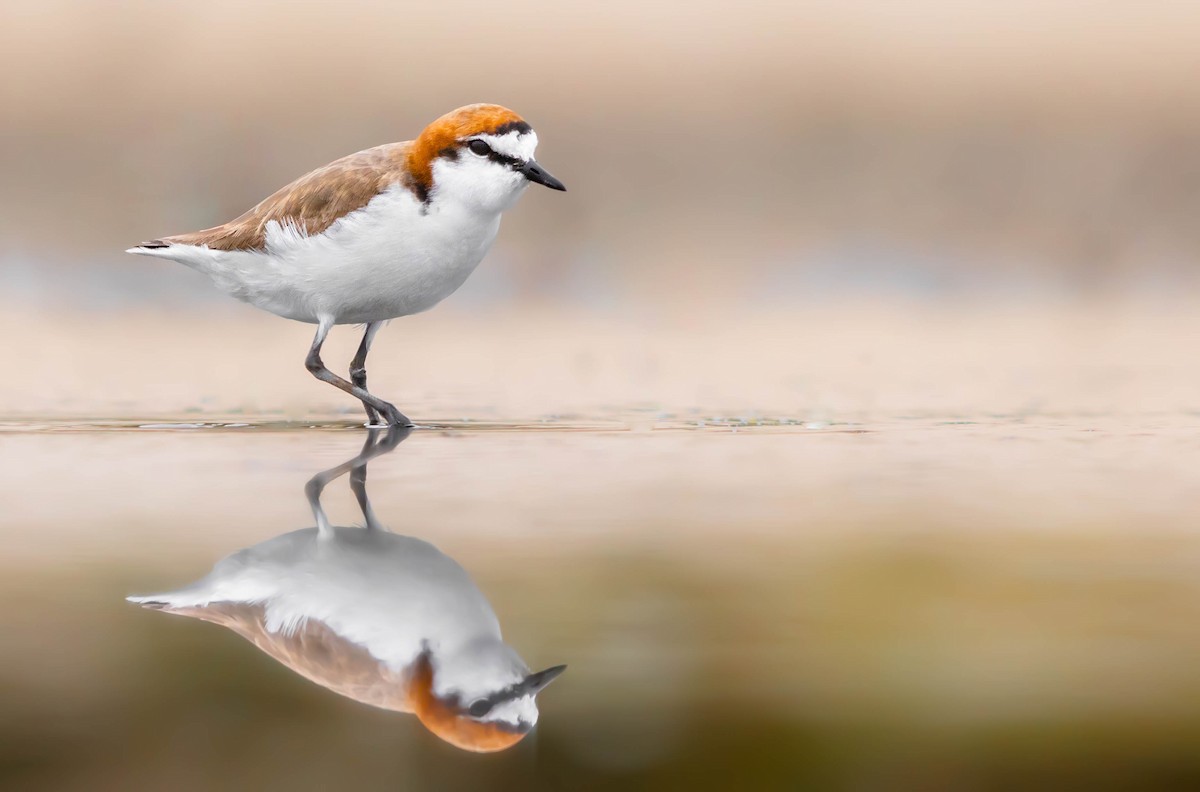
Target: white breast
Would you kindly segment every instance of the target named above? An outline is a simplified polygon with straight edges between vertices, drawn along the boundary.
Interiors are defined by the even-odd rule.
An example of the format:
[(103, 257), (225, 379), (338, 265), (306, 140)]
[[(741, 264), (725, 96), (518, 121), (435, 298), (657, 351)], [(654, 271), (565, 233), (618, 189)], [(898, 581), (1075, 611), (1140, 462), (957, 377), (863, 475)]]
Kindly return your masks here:
[(352, 528), (336, 528), (334, 541), (321, 541), (315, 527), (285, 534), (222, 559), (204, 579), (177, 591), (134, 599), (162, 601), (173, 607), (203, 607), (216, 601), (260, 605), (265, 608), (265, 628), (271, 632), (289, 632), (305, 621), (316, 620), (396, 670), (409, 666), (426, 647), (436, 652), (456, 652), (475, 643), (500, 643), (500, 627), (492, 608), (462, 567), (425, 541), (386, 532)]
[(320, 235), (308, 236), (296, 227), (270, 223), (266, 230), (265, 252), (196, 250), (199, 260), (192, 265), (209, 274), (217, 285), (233, 296), (284, 317), (313, 323), (328, 315), (337, 324), (373, 322), (417, 313), (432, 307), (458, 289), (487, 253), (499, 229), (500, 212), (481, 213), (453, 203), (422, 204), (410, 191), (396, 184), (375, 197), (368, 205), (341, 218)]

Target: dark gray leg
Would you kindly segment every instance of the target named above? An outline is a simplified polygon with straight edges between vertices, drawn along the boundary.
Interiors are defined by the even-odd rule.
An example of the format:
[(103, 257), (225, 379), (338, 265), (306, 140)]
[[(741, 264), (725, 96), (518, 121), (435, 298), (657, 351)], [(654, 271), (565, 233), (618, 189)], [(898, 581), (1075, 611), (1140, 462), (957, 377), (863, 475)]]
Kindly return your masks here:
[(366, 465), (373, 458), (391, 451), (411, 433), (407, 427), (390, 426), (385, 433), (377, 429), (368, 430), (367, 438), (360, 453), (350, 460), (315, 475), (306, 483), (305, 492), (316, 521), (319, 534), (324, 537), (333, 537), (333, 530), (320, 502), (323, 490), (329, 483), (349, 471), (351, 475), (351, 487), (362, 510), (368, 529), (386, 530), (376, 519), (366, 494)]
[(366, 489), (367, 460), (389, 452), (408, 436), (410, 430), (406, 427), (394, 427), (390, 427), (382, 438), (372, 445), (372, 441), (380, 434), (379, 430), (368, 430), (369, 437), (359, 457), (359, 463), (350, 470), (350, 485), (362, 512), (366, 527), (371, 530), (388, 530), (377, 519), (372, 509)]
[[(365, 368), (366, 358), (372, 344), (374, 336), (383, 323), (380, 322), (367, 323), (363, 337), (357, 352), (351, 363), (350, 374), (352, 384), (367, 391), (367, 373)], [(384, 424), (377, 410), (370, 405), (364, 402), (364, 407), (367, 414), (367, 422), (369, 426), (378, 426)]]
[(331, 327), (333, 322), (322, 320), (319, 325), (306, 360), (306, 368), (318, 379), (333, 385), (357, 398), (366, 406), (372, 407), (380, 413), (389, 425), (398, 426), (413, 426), (412, 422), (393, 405), (371, 394), (364, 389), (334, 374), (326, 368), (320, 357), (320, 350)]
[[(376, 530), (382, 529), (370, 504), (366, 489), (366, 465), (354, 468), (350, 473), (350, 485), (362, 512), (367, 529)], [(381, 431), (376, 429), (368, 430), (374, 432)]]

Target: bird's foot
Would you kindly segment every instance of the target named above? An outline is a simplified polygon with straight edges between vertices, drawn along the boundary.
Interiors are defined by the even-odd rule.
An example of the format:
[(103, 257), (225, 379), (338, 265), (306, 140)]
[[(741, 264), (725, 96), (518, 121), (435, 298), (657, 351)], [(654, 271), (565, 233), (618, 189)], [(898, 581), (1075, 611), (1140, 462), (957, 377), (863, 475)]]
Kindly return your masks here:
[(384, 402), (383, 417), (389, 426), (414, 427), (413, 422), (393, 405), (389, 403)]

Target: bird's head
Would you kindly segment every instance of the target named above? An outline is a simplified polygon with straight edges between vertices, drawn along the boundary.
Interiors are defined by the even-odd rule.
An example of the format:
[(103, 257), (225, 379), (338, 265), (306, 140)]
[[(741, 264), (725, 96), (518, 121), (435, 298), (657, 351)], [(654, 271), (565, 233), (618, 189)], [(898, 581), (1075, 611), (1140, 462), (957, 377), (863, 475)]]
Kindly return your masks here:
[(407, 167), (417, 195), (424, 200), (455, 202), (482, 213), (498, 213), (512, 206), (531, 181), (561, 191), (566, 189), (564, 185), (540, 166), (533, 157), (538, 141), (536, 133), (518, 114), (502, 106), (490, 104), (473, 104), (450, 112), (427, 126), (409, 149)]
[[(531, 731), (538, 719), (536, 696), (567, 667), (561, 665), (531, 674), (511, 649), (501, 644), (503, 650), (490, 659), (504, 661), (499, 669), (495, 663), (480, 664), (478, 657), (463, 663), (451, 661), (436, 668), (428, 653), (422, 655), (412, 669), (409, 685), (410, 703), (413, 711), (424, 725), (438, 737), (462, 749), (477, 752), (495, 752), (511, 747)], [(447, 676), (456, 680), (447, 683)]]

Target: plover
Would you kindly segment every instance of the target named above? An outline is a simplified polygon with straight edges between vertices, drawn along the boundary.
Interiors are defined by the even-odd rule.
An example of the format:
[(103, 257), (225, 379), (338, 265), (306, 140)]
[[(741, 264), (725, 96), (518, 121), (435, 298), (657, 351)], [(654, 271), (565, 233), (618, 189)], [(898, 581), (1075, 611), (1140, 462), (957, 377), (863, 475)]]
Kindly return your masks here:
[[(367, 391), (366, 358), (377, 331), (386, 320), (428, 310), (459, 288), (483, 258), (497, 235), (501, 214), (515, 203), (531, 181), (559, 191), (566, 187), (536, 162), (537, 133), (518, 114), (497, 104), (474, 104), (454, 110), (431, 123), (415, 140), (379, 146), (349, 155), (304, 175), (232, 221), (205, 230), (154, 239), (127, 250), (131, 253), (174, 260), (208, 275), (220, 290), (279, 316), (318, 325), (305, 365), (314, 376), (356, 397), (364, 404), (369, 424), (412, 425), (402, 411)], [(330, 328), (339, 324), (365, 324), (363, 338), (351, 364), (349, 381), (330, 372), (319, 355)]]
[[(392, 428), (379, 440), (382, 430), (371, 430), (361, 455), (311, 479), (306, 489), (317, 526), (287, 533), (221, 559), (205, 578), (175, 591), (127, 598), (143, 606), (212, 622), (231, 629), (295, 672), (335, 692), (376, 707), (415, 714), (431, 732), (458, 747), (477, 752), (498, 751), (516, 744), (538, 721), (537, 695), (566, 668), (560, 665), (534, 673), (501, 636), (500, 625), (490, 604), (462, 567), (427, 541), (389, 532), (376, 518), (365, 493), (365, 465), (370, 458), (391, 450), (408, 433), (408, 428)], [(330, 526), (318, 499), (326, 483), (348, 471), (363, 513), (366, 527)]]

